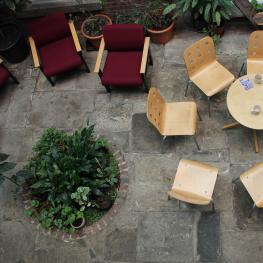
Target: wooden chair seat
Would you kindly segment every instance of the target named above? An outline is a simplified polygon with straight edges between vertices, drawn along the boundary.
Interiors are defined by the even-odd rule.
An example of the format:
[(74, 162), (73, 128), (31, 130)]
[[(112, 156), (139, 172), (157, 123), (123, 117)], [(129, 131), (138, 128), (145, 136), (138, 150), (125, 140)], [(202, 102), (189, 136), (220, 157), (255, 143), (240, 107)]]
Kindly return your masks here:
[(263, 162), (258, 164), (257, 164), (242, 174), (240, 175), (240, 179), (246, 189), (253, 200), (256, 206), (260, 208), (263, 208), (263, 188), (262, 190), (263, 182)]
[(173, 103), (167, 103), (164, 112), (164, 124), (163, 129), (161, 134), (165, 136), (172, 135), (194, 135), (196, 131), (197, 113), (197, 108), (196, 103), (192, 102), (177, 102)]
[(180, 161), (171, 191), (168, 192), (168, 196), (175, 198), (182, 201), (194, 204), (203, 205), (208, 205), (212, 200), (212, 196), (216, 181), (218, 172), (217, 168), (207, 164), (202, 163), (195, 161), (187, 160), (182, 160)]
[(149, 93), (147, 107), (147, 117), (150, 122), (157, 128), (161, 135), (165, 136), (188, 135), (194, 135), (196, 131), (197, 111), (197, 107), (195, 102), (179, 102), (167, 103), (160, 94), (156, 88), (151, 88)]
[(233, 82), (235, 78), (233, 74), (232, 74), (223, 66), (222, 66), (219, 62), (215, 61), (205, 67), (202, 70), (191, 76), (190, 75), (190, 80), (203, 91), (206, 95), (206, 96), (210, 97), (216, 94), (227, 87)]

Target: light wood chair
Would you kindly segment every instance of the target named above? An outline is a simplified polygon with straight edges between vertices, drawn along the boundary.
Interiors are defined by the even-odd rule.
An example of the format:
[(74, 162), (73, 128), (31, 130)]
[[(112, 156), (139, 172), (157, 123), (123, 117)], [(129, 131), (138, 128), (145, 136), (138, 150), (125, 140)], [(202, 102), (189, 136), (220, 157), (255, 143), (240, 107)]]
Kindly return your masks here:
[[(252, 32), (249, 38), (248, 44), (247, 55), (247, 74), (256, 74), (258, 73), (263, 74), (263, 30), (259, 30)], [(246, 63), (243, 63), (239, 73), (239, 77), (243, 71), (245, 64)]]
[(263, 208), (263, 192), (262, 188), (263, 182), (263, 162), (257, 164), (242, 174), (238, 178), (233, 181), (233, 183), (240, 179), (240, 180), (248, 192), (252, 199), (254, 203), (253, 207), (249, 215), (250, 218), (253, 212), (256, 207), (261, 208)]
[(200, 116), (197, 110), (196, 102), (179, 102), (167, 103), (156, 88), (151, 88), (149, 92), (147, 104), (147, 118), (155, 127), (160, 133), (164, 139), (168, 136), (191, 135), (193, 136), (196, 145), (199, 151), (200, 149), (198, 143), (195, 137), (196, 130), (197, 114)]
[(217, 177), (218, 172), (218, 168), (214, 167), (213, 166), (195, 161), (181, 159), (179, 164), (174, 181), (171, 191), (168, 192), (168, 201), (171, 197), (176, 199), (180, 201), (198, 205), (208, 205), (212, 203), (213, 212), (215, 211), (214, 204), (212, 197)]
[(205, 37), (195, 43), (184, 51), (184, 59), (186, 66), (189, 78), (186, 88), (185, 92), (185, 96), (187, 96), (187, 92), (190, 84), (193, 83), (199, 88), (201, 89), (203, 93), (207, 96), (208, 100), (208, 108), (209, 116), (211, 116), (210, 105), (210, 98), (214, 95), (218, 93), (230, 85), (234, 80), (234, 75), (230, 72), (216, 60), (216, 54), (213, 39), (210, 37)]

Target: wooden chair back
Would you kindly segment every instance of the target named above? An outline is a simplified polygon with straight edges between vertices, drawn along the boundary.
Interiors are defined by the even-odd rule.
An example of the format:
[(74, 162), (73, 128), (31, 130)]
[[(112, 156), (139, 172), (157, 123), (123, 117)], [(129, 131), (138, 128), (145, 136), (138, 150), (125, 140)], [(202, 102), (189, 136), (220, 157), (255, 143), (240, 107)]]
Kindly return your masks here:
[(250, 59), (256, 59), (254, 60), (262, 59), (263, 61), (263, 30), (258, 30), (256, 31), (255, 31), (250, 35), (248, 45), (247, 58)]
[(216, 61), (216, 56), (214, 44), (213, 39), (210, 37), (206, 37), (198, 41), (184, 51), (184, 59), (188, 73), (189, 77), (191, 77), (199, 72), (205, 68), (210, 64), (215, 61)]
[(257, 164), (242, 174), (240, 175), (240, 179), (249, 193), (251, 197), (256, 205), (258, 207), (262, 208), (263, 206), (263, 193), (262, 189), (263, 179), (263, 162)]
[(154, 125), (159, 132), (161, 132), (163, 128), (164, 118), (165, 105), (166, 103), (164, 99), (156, 88), (151, 88), (148, 95), (147, 106), (147, 117), (150, 122)]

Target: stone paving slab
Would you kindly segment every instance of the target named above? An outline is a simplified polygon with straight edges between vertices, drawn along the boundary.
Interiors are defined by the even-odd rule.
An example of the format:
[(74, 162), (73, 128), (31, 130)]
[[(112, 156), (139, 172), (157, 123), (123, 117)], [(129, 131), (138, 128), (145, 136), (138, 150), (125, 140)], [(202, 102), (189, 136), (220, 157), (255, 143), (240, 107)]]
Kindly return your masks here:
[(144, 216), (139, 226), (138, 243), (137, 242), (138, 250), (138, 260), (154, 261), (161, 262), (192, 262), (194, 258), (193, 251), (193, 241), (194, 235), (193, 224), (194, 218), (192, 212), (179, 212), (175, 213), (171, 212), (162, 213), (158, 212), (152, 212)]

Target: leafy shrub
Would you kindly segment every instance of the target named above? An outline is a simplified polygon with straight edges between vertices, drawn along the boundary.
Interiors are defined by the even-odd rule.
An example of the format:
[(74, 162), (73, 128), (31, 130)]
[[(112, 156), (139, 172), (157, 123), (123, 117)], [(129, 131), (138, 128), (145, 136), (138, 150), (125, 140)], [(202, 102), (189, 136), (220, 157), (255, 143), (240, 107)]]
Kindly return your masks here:
[(156, 30), (162, 30), (170, 26), (172, 22), (176, 17), (176, 15), (175, 11), (176, 5), (175, 4), (171, 4), (169, 5), (160, 0), (156, 0), (148, 3), (144, 16), (142, 17), (143, 21), (143, 25), (144, 24), (146, 28)]
[(132, 9), (130, 10), (126, 10), (117, 14), (115, 22), (117, 24), (142, 24), (143, 22), (142, 17), (143, 19), (143, 14), (142, 10), (138, 9)]
[(258, 1), (256, 0), (252, 0), (251, 3), (254, 8), (258, 11), (262, 11), (263, 9), (263, 4), (262, 3), (258, 3)]
[(106, 18), (97, 16), (91, 16), (91, 17), (87, 19), (84, 23), (83, 30), (86, 35), (94, 37), (94, 36), (98, 36), (102, 34), (102, 30), (103, 26), (107, 25), (108, 21)]
[(89, 210), (89, 217), (93, 218), (92, 213), (99, 214), (100, 209), (104, 209), (101, 205), (101, 200), (108, 200), (112, 203), (112, 193), (117, 193), (118, 179), (118, 168), (117, 163), (113, 155), (109, 152), (107, 142), (102, 138), (94, 138), (94, 126), (88, 126), (70, 135), (63, 131), (54, 128), (50, 128), (45, 131), (39, 140), (33, 147), (33, 155), (25, 168), (34, 175), (26, 181), (26, 190), (29, 194), (32, 201), (31, 206), (33, 208), (27, 211), (27, 215), (36, 217), (42, 226), (49, 229), (57, 228), (72, 231), (72, 224), (79, 219), (84, 218)]
[(206, 23), (206, 30), (211, 31), (212, 36), (215, 32), (214, 31), (216, 26), (221, 26), (223, 20), (229, 20), (231, 16), (231, 15), (234, 5), (232, 0), (178, 0), (177, 2), (177, 6), (181, 9), (183, 13), (187, 11), (190, 11), (194, 19), (203, 19)]

